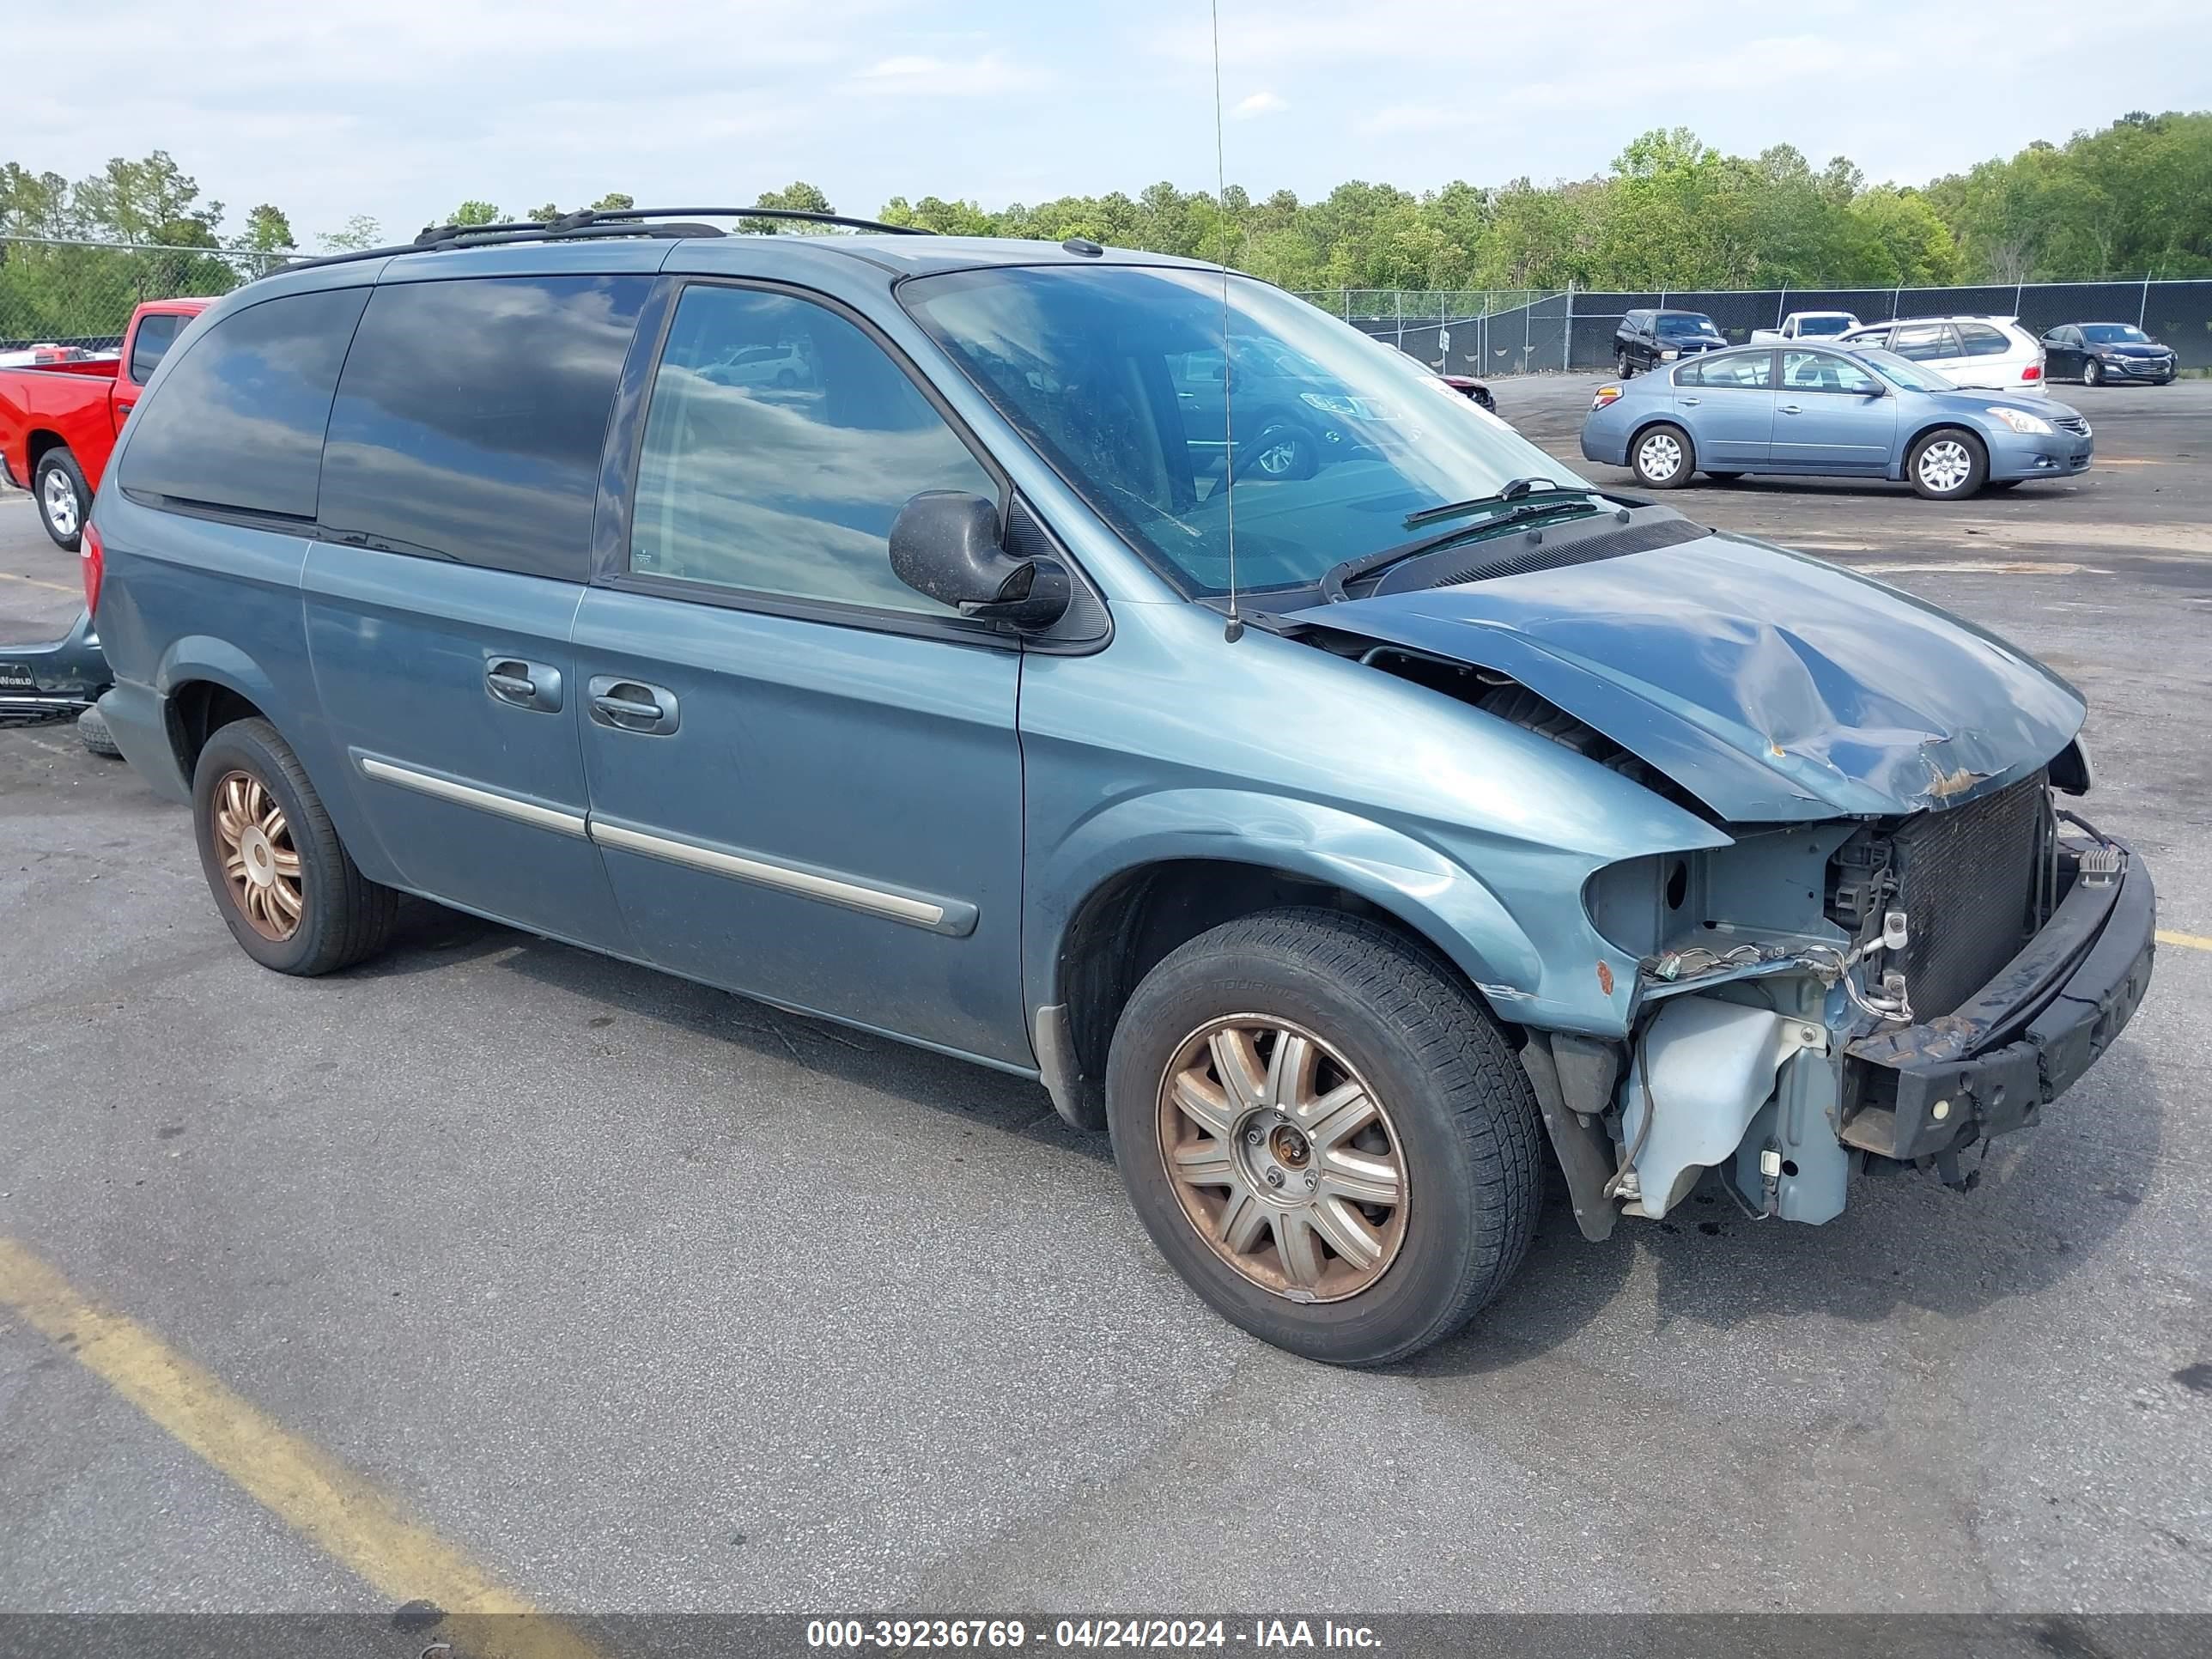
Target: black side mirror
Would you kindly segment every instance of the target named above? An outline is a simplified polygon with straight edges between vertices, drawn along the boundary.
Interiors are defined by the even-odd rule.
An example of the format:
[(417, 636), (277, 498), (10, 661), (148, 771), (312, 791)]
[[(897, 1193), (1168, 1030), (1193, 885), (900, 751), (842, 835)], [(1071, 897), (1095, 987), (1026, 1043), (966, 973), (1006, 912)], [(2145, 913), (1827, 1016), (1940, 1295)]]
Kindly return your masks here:
[(1003, 550), (998, 509), (992, 501), (962, 491), (926, 491), (911, 497), (895, 519), (888, 541), (893, 572), (910, 587), (941, 603), (956, 606), (963, 616), (1002, 623), (1029, 632), (1048, 628), (1066, 613), (1073, 594), (1071, 577), (1057, 561), (1044, 557), (1018, 559)]

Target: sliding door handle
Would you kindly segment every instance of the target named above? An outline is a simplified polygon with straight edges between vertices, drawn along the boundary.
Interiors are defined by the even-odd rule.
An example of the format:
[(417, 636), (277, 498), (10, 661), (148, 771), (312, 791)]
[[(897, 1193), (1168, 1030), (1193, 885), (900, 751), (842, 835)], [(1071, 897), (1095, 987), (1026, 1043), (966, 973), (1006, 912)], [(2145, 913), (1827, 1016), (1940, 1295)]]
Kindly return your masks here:
[(663, 688), (619, 677), (595, 676), (588, 681), (591, 720), (607, 728), (649, 735), (664, 735), (674, 732), (679, 725), (679, 704), (674, 694)]

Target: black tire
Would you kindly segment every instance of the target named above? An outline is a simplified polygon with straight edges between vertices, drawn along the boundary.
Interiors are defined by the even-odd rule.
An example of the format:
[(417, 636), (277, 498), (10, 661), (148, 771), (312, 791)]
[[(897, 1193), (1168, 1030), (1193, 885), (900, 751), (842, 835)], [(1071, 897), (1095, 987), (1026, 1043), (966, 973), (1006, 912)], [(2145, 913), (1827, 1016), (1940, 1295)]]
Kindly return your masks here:
[(778, 371), (775, 378), (775, 385), (781, 389), (793, 389), (798, 386), (798, 377), (795, 372), (787, 368)]
[(1733, 483), (1746, 476), (1741, 471), (1717, 471), (1707, 470), (1705, 475), (1708, 478), (1723, 483)]
[(1636, 371), (1625, 350), (1616, 350), (1616, 377), (1625, 380), (1633, 377)]
[[(253, 718), (222, 726), (204, 744), (195, 768), (193, 796), (195, 830), (203, 867), (222, 915), (242, 949), (261, 965), (288, 975), (316, 977), (353, 965), (382, 950), (392, 931), (399, 897), (395, 890), (368, 880), (355, 866), (295, 756), (269, 721)], [(283, 939), (270, 939), (256, 928), (223, 871), (223, 856), (216, 849), (216, 799), (220, 784), (234, 773), (258, 781), (283, 813), (285, 836), (298, 860), (297, 884), (301, 902), (294, 931)]]
[[(64, 447), (54, 447), (43, 453), (33, 471), (33, 490), (40, 524), (55, 544), (67, 551), (77, 551), (81, 546), (82, 526), (92, 505), (93, 493), (71, 452)], [(57, 527), (55, 510), (49, 495), (56, 480), (68, 490), (68, 498), (72, 503), (73, 524), (67, 531)]]
[[(1978, 436), (1964, 428), (1944, 428), (1928, 432), (1915, 441), (1906, 458), (1905, 476), (1917, 495), (1930, 500), (1963, 500), (1976, 495), (1987, 482), (1989, 467), (1986, 450)], [(1923, 475), (1923, 461), (1942, 447), (1954, 447), (1964, 455), (1964, 468), (1954, 472), (1956, 482), (1946, 484), (1932, 482)]]
[(2101, 366), (2094, 358), (2085, 360), (2081, 376), (2082, 383), (2087, 386), (2095, 386), (2102, 384), (2103, 372)]
[[(1498, 1291), (1525, 1256), (1545, 1193), (1540, 1128), (1532, 1089), (1505, 1036), (1474, 996), (1432, 955), (1381, 926), (1329, 910), (1284, 908), (1226, 923), (1179, 947), (1145, 977), (1122, 1013), (1113, 1040), (1106, 1077), (1109, 1120), (1118, 1164), (1136, 1211), (1157, 1246), (1191, 1286), (1223, 1316), (1265, 1341), (1312, 1359), (1346, 1365), (1376, 1365), (1407, 1358), (1453, 1334)], [(1162, 1094), (1176, 1056), (1210, 1022), (1240, 1014), (1290, 1021), (1340, 1052), (1385, 1108), (1407, 1196), (1396, 1249), (1370, 1283), (1336, 1300), (1297, 1300), (1258, 1283), (1231, 1264), (1200, 1231), (1169, 1175), (1160, 1129)]]
[[(1632, 441), (1628, 457), (1630, 467), (1642, 485), (1653, 489), (1679, 489), (1686, 485), (1695, 473), (1697, 459), (1694, 445), (1686, 429), (1669, 422), (1658, 422), (1638, 432)], [(1670, 452), (1675, 459), (1672, 472), (1656, 471)], [(1671, 453), (1665, 446), (1673, 445)]]
[(96, 707), (86, 708), (78, 717), (76, 725), (77, 734), (84, 747), (92, 753), (108, 757), (120, 757), (121, 750), (115, 742), (105, 720)]

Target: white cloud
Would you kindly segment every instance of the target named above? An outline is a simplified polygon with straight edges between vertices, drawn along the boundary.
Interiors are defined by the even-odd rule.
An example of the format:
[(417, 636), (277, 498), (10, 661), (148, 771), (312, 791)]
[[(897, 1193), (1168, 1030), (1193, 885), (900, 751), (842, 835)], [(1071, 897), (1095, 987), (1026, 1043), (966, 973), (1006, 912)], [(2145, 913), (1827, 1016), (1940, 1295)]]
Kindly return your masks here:
[(1249, 119), (1285, 110), (1289, 107), (1288, 101), (1273, 91), (1262, 90), (1253, 94), (1240, 100), (1231, 112), (1232, 118), (1240, 120)]

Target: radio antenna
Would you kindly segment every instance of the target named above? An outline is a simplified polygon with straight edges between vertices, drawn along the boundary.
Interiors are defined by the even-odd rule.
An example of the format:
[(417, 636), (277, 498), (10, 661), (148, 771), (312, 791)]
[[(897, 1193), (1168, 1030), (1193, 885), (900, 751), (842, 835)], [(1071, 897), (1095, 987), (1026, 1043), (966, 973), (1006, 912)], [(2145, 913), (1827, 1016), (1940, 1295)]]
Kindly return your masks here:
[(1231, 308), (1230, 272), (1225, 262), (1228, 216), (1226, 206), (1225, 164), (1218, 0), (1211, 0), (1217, 159), (1217, 203), (1221, 240), (1217, 248), (1222, 285), (1224, 367), (1224, 489), (1228, 561), (1228, 614), (1224, 639), (1232, 644), (1242, 637), (1244, 626), (1238, 611), (1234, 490), (1237, 469), (1233, 444), (1233, 353), (1231, 338)]

